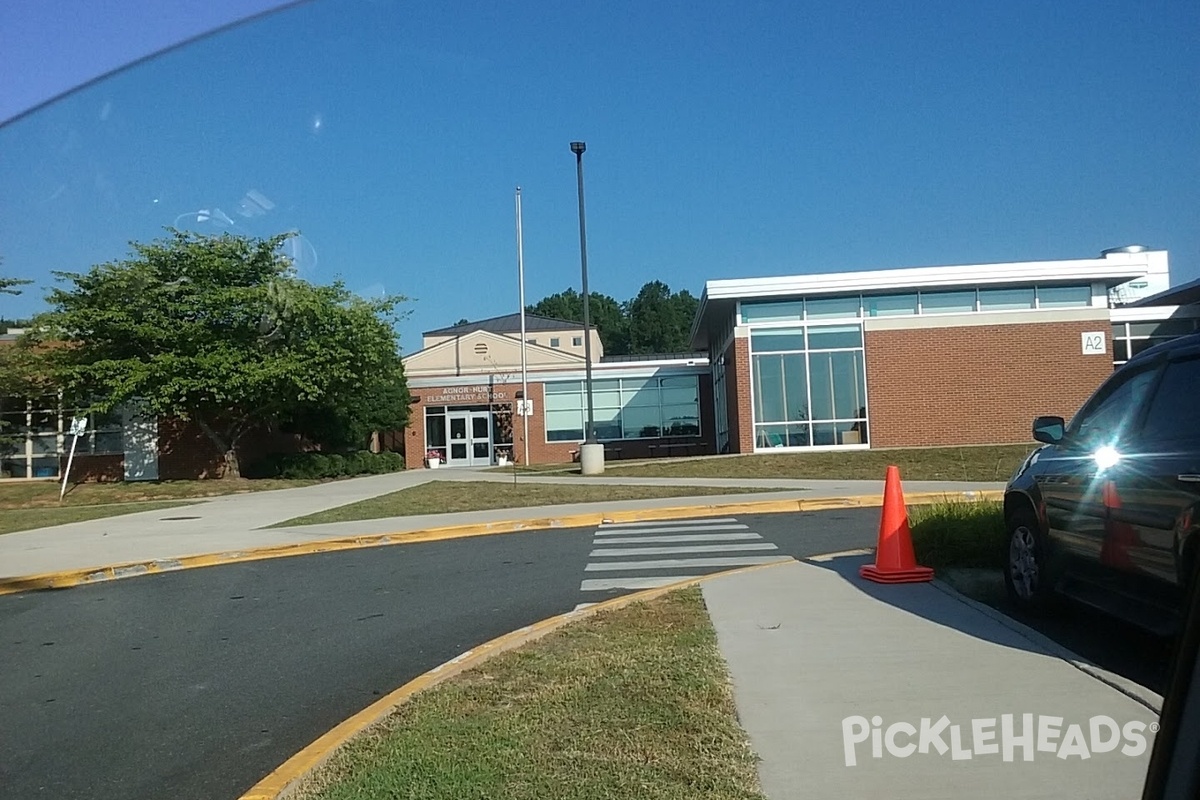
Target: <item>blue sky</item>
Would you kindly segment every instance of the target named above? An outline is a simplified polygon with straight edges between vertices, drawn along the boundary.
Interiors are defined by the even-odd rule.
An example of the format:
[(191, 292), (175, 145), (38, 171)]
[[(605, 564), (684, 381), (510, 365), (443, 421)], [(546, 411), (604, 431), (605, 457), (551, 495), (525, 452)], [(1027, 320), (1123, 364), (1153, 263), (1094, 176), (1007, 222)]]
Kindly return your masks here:
[[(522, 186), (528, 299), (580, 285), (573, 139), (584, 140), (591, 287), (625, 300), (652, 278), (699, 293), (705, 279), (1012, 260), (1089, 257), (1108, 247), (1136, 242), (1170, 250), (1175, 284), (1200, 276), (1200, 4), (1184, 2), (827, 2), (501, 3), (407, 4), (382, 0), (315, 0), (188, 45), (104, 80), (0, 129), (0, 252), (5, 272), (47, 284), (51, 269), (77, 270), (125, 255), (128, 241), (160, 236), (164, 225), (265, 235), (296, 228), (304, 235), (296, 252), (302, 274), (322, 282), (339, 276), (356, 292), (406, 294), (411, 315), (401, 326), (402, 346), (415, 350), (422, 330), (517, 310), (513, 188)], [(0, 316), (26, 313), (40, 307), (37, 289), (17, 299), (0, 298)], [(79, 38), (104, 36), (69, 13)]]

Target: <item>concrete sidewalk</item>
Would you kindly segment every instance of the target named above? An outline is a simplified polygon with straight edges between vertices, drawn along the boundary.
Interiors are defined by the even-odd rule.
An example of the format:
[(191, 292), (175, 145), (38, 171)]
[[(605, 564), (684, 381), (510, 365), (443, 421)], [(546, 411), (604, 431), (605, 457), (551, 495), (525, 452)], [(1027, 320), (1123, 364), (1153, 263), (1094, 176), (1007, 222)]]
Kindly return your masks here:
[[(587, 478), (520, 474), (517, 481), (525, 483), (678, 486), (780, 489), (776, 492), (681, 497), (399, 517), (311, 526), (266, 528), (287, 520), (435, 481), (484, 481), (512, 483), (512, 475), (492, 470), (414, 470), (345, 480), (292, 489), (237, 494), (196, 501), (188, 505), (0, 535), (0, 578), (150, 561), (164, 561), (191, 556), (308, 543), (323, 539), (410, 532), (451, 525), (478, 524), (594, 513), (712, 505), (718, 503), (831, 498), (882, 494), (882, 481), (818, 481), (743, 479)], [(1002, 488), (1002, 484), (967, 484), (948, 482), (912, 482), (906, 485), (906, 492), (966, 492)]]
[[(866, 559), (847, 556), (820, 563), (800, 562), (709, 580), (702, 591), (732, 677), (739, 718), (761, 760), (759, 770), (764, 791), (771, 800), (844, 797), (913, 800), (977, 798), (1138, 798), (1147, 769), (1161, 698), (1122, 679), (1107, 675), (1120, 689), (1075, 666), (1057, 646), (1033, 632), (936, 584), (878, 585), (859, 579), (857, 569)], [(1122, 748), (1138, 740), (1129, 730), (1111, 752), (1092, 751), (1091, 718), (1108, 717), (1121, 727), (1142, 725), (1145, 746), (1139, 755), (1123, 755)], [(1054, 749), (1074, 741), (1071, 725), (1080, 725), (1083, 756), (1061, 757)], [(935, 729), (944, 715), (949, 725), (919, 750), (922, 721)], [(1057, 722), (1046, 718), (1060, 716), (1046, 752), (1040, 748), (1038, 725)], [(1002, 731), (1004, 715), (1011, 715), (1015, 738), (1030, 732), (1029, 747)], [(1100, 723), (1100, 744), (1110, 739), (1110, 730)], [(898, 723), (891, 746), (887, 744), (889, 728)]]

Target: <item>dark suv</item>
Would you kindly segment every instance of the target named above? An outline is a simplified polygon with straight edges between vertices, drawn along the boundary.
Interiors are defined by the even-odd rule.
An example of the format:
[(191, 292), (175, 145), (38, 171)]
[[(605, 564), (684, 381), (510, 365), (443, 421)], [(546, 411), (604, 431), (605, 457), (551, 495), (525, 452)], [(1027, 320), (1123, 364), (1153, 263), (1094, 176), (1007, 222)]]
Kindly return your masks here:
[(1008, 484), (1003, 505), (1009, 541), (1005, 578), (1010, 598), (1024, 610), (1043, 610), (1061, 594), (1160, 634), (1171, 634), (1178, 624), (1183, 598), (1197, 571), (1200, 519), (1200, 333), (1165, 342), (1140, 354), (1114, 372), (1083, 406), (1068, 427), (1060, 417), (1039, 417), (1033, 423), (1033, 437), (1046, 445), (1033, 452)]

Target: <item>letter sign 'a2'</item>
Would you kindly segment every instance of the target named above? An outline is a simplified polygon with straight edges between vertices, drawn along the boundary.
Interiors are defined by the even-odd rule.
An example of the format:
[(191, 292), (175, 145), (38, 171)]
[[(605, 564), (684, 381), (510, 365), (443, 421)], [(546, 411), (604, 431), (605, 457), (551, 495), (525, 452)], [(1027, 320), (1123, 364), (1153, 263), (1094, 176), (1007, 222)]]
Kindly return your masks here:
[(1107, 353), (1106, 338), (1105, 332), (1084, 332), (1082, 335), (1082, 354), (1087, 355), (1095, 354), (1104, 355)]

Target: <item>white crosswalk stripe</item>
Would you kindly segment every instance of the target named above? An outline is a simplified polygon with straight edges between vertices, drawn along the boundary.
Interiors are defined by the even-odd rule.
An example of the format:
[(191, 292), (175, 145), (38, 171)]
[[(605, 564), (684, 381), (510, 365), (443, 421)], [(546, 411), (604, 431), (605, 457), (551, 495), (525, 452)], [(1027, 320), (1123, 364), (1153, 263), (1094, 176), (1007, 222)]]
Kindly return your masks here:
[(584, 571), (590, 575), (581, 582), (580, 589), (587, 596), (602, 597), (601, 593), (618, 594), (624, 592), (659, 587), (690, 580), (724, 568), (757, 565), (792, 559), (778, 553), (778, 548), (735, 518), (696, 518), (698, 519), (623, 523), (604, 523), (595, 530), (592, 549)]
[(620, 544), (661, 543), (673, 542), (732, 541), (762, 539), (758, 534), (750, 532), (742, 532), (740, 533), (721, 533), (641, 536), (635, 537), (611, 537), (595, 540), (597, 544), (609, 545)]
[(708, 531), (719, 531), (748, 530), (748, 526), (741, 524), (696, 524), (688, 526), (680, 526), (630, 529), (630, 528), (611, 529), (606, 526), (596, 532), (596, 536), (611, 536), (620, 535), (624, 536), (682, 532), (689, 531), (703, 532)]
[(619, 528), (654, 527), (676, 525), (709, 524), (730, 523), (738, 522), (735, 518), (699, 518), (697, 519), (648, 521), (616, 523), (608, 522), (602, 523), (602, 529)]
[(708, 553), (742, 551), (777, 550), (776, 546), (769, 543), (740, 543), (737, 544), (699, 545), (664, 547), (601, 548), (591, 551), (590, 557), (628, 556), (637, 555), (667, 555), (675, 553)]

